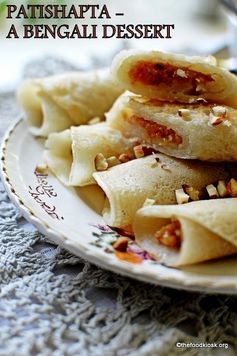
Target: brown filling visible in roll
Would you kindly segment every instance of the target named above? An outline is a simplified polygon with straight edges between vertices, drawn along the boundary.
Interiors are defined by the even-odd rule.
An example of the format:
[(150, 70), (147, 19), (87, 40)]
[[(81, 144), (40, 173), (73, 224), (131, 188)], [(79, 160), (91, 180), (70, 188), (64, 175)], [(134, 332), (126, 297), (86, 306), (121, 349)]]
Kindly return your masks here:
[(149, 138), (154, 139), (160, 139), (167, 144), (178, 145), (182, 143), (182, 137), (177, 134), (174, 130), (165, 126), (152, 121), (149, 121), (141, 117), (135, 116), (137, 115), (133, 115), (126, 119), (133, 125), (138, 125), (144, 129), (146, 134)]
[(161, 84), (164, 84), (168, 86), (172, 86), (172, 90), (177, 90), (181, 88), (183, 92), (189, 95), (199, 95), (205, 91), (205, 85), (210, 82), (214, 81), (211, 75), (202, 73), (189, 69), (185, 67), (179, 67), (168, 64), (158, 63), (142, 60), (137, 62), (137, 64), (133, 66), (129, 72), (129, 76), (132, 82), (139, 82), (145, 85), (157, 86)]
[(180, 249), (182, 240), (181, 235), (181, 226), (178, 220), (175, 220), (170, 223), (164, 226), (159, 230), (155, 233), (155, 238), (157, 239), (158, 243), (167, 247), (174, 249)]

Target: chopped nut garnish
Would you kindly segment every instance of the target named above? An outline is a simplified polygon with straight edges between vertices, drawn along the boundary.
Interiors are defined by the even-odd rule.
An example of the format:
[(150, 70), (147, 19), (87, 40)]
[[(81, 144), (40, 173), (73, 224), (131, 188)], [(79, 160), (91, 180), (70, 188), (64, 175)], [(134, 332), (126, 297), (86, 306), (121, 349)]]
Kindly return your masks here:
[(177, 203), (179, 204), (183, 204), (188, 202), (189, 200), (189, 195), (185, 193), (183, 189), (179, 189), (175, 191), (176, 199)]
[(107, 169), (108, 169), (109, 164), (108, 163), (106, 159), (102, 153), (98, 153), (95, 158), (95, 167), (97, 171), (103, 171)]
[(184, 78), (188, 78), (188, 77), (185, 71), (181, 69), (177, 69), (176, 74), (181, 77)]
[(148, 198), (144, 201), (143, 206), (143, 207), (147, 206), (151, 206), (155, 204), (156, 201), (153, 199)]
[(196, 87), (196, 92), (202, 92), (200, 91), (204, 92), (205, 90), (201, 84), (198, 84)]
[(211, 109), (213, 114), (216, 116), (226, 117), (227, 113), (228, 113), (228, 109), (226, 107), (220, 106), (213, 106)]
[(186, 194), (188, 194), (190, 198), (194, 201), (196, 201), (200, 199), (200, 192), (192, 187), (191, 187), (187, 185), (184, 185), (182, 186)]
[(151, 101), (151, 99), (143, 96), (134, 96), (129, 98), (131, 99), (129, 100), (132, 100), (142, 104), (144, 104), (150, 101)]
[(190, 114), (190, 110), (188, 109), (179, 109), (178, 111), (178, 115), (184, 119), (185, 121), (185, 119), (188, 120), (191, 118)]
[(220, 124), (224, 121), (224, 118), (223, 117), (219, 117), (212, 114), (209, 115), (208, 125), (211, 126), (216, 126)]
[(101, 122), (101, 119), (99, 117), (96, 117), (92, 118), (90, 121), (89, 119), (88, 125), (92, 125), (97, 124)]
[(124, 153), (120, 155), (119, 158), (118, 158), (121, 163), (125, 163), (131, 160), (131, 158), (128, 154)]
[(222, 123), (226, 117), (228, 112), (227, 108), (226, 108), (222, 106), (213, 106), (211, 109), (211, 114), (210, 112), (208, 124), (211, 126), (216, 126)]
[(113, 247), (116, 250), (122, 252), (126, 252), (128, 245), (128, 241), (129, 241), (127, 237), (122, 236), (118, 238), (117, 241), (114, 242)]
[(209, 123), (208, 121), (209, 126), (216, 126), (222, 123), (223, 123), (224, 119), (221, 117), (217, 117), (211, 114), (210, 113), (209, 119)]
[(170, 171), (170, 169), (168, 165), (164, 163), (161, 163), (161, 168), (165, 170)]
[(210, 198), (218, 198), (219, 196), (218, 192), (216, 188), (213, 184), (209, 184), (211, 185), (207, 185), (206, 188), (208, 194)]
[(226, 184), (224, 180), (219, 180), (217, 185), (217, 189), (219, 196), (224, 198), (224, 197), (228, 196), (228, 192)]
[(145, 156), (145, 154), (142, 146), (141, 145), (137, 145), (139, 146), (136, 146), (133, 148), (134, 152), (136, 158), (141, 158)]
[(113, 156), (112, 156), (108, 158), (107, 157), (108, 166), (111, 167), (115, 166), (121, 163), (119, 159), (117, 157)]
[(159, 230), (155, 233), (155, 237), (159, 243), (170, 248), (178, 249), (181, 245), (181, 227), (179, 221), (175, 220), (169, 224), (164, 226)]
[(45, 164), (39, 164), (41, 165), (37, 165), (35, 169), (37, 171), (35, 172), (42, 173), (46, 173), (48, 168), (49, 167)]
[(230, 197), (237, 197), (237, 181), (233, 178), (231, 178), (227, 185), (227, 190), (230, 195), (232, 196)]
[(207, 100), (203, 98), (202, 99), (201, 97), (197, 99), (197, 102), (200, 102), (207, 103)]

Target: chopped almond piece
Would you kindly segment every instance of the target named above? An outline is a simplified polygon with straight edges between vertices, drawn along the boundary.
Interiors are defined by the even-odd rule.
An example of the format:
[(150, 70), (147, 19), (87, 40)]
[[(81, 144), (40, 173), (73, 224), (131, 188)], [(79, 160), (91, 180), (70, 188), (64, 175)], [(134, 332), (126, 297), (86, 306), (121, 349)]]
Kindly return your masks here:
[(207, 103), (207, 99), (206, 101), (205, 99), (200, 97), (200, 98), (197, 99), (197, 102), (200, 102)]
[(143, 206), (143, 207), (147, 206), (151, 206), (155, 204), (156, 201), (153, 199), (148, 198), (144, 201)]
[(224, 118), (222, 117), (218, 117), (212, 114), (210, 114), (209, 117), (208, 125), (211, 126), (216, 126), (220, 124), (224, 121)]
[(222, 106), (213, 106), (215, 107), (211, 107), (213, 108), (211, 109), (214, 115), (220, 117), (224, 117), (222, 118), (226, 117), (227, 113), (228, 113), (228, 109), (226, 107)]
[(37, 173), (41, 173), (42, 174), (47, 172), (48, 166), (45, 164), (39, 164), (41, 165), (37, 165), (35, 169)]
[(170, 169), (168, 165), (164, 163), (161, 163), (161, 167), (163, 170), (170, 171)]
[(108, 158), (107, 157), (108, 167), (112, 167), (117, 165), (121, 163), (119, 159), (117, 157), (113, 156), (112, 156)]
[(102, 153), (98, 153), (95, 158), (95, 167), (97, 171), (103, 171), (107, 170), (109, 165), (106, 159)]
[(192, 187), (191, 187), (187, 185), (183, 185), (183, 188), (186, 194), (188, 194), (190, 198), (194, 201), (198, 201), (200, 198), (200, 192)]
[(118, 158), (121, 163), (125, 163), (131, 160), (131, 158), (128, 154), (124, 153), (120, 155), (119, 158)]
[(213, 198), (218, 198), (219, 196), (218, 192), (216, 188), (213, 184), (209, 184), (211, 185), (206, 186), (207, 194), (208, 192), (209, 197), (215, 199)]
[(188, 78), (187, 74), (186, 73), (183, 69), (177, 69), (176, 74), (180, 77), (184, 78)]
[(132, 149), (134, 149), (134, 153), (136, 158), (141, 158), (145, 156), (145, 154), (142, 146), (140, 145), (136, 146)]
[(215, 106), (211, 108), (211, 112), (209, 116), (209, 120), (208, 124), (211, 126), (216, 126), (222, 123), (226, 117), (228, 112), (227, 108), (222, 106)]
[(175, 191), (176, 199), (177, 203), (179, 204), (183, 204), (188, 202), (189, 200), (189, 195), (185, 193), (183, 189), (179, 189)]
[(196, 86), (196, 92), (202, 92), (200, 91), (204, 92), (205, 90), (205, 88), (203, 88), (203, 85), (199, 84)]
[(226, 184), (224, 180), (220, 180), (218, 181), (217, 190), (219, 194), (219, 196), (224, 198), (224, 197), (228, 196), (228, 192)]
[(231, 179), (227, 185), (227, 189), (228, 193), (232, 196), (230, 197), (237, 197), (237, 181), (233, 178), (231, 178)]
[(139, 103), (144, 104), (151, 101), (152, 99), (141, 96), (134, 96), (130, 98), (132, 99), (131, 100), (135, 101)]
[(188, 120), (191, 118), (190, 114), (190, 110), (188, 109), (179, 109), (178, 111), (178, 115), (184, 119), (185, 121), (185, 119)]
[(128, 245), (128, 241), (129, 241), (127, 237), (122, 236), (120, 237), (114, 242), (113, 247), (116, 250), (122, 252), (126, 252)]

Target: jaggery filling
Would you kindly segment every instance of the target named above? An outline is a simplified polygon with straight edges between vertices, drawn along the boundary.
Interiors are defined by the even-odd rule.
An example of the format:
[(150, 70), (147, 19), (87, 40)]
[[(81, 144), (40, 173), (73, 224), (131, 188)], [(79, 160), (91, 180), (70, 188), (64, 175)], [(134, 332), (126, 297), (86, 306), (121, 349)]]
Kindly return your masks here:
[(148, 136), (153, 139), (161, 139), (166, 142), (172, 144), (178, 145), (182, 143), (182, 137), (177, 134), (174, 130), (165, 126), (152, 121), (149, 121), (141, 117), (135, 116), (137, 115), (133, 115), (128, 118), (129, 122), (133, 124), (138, 125), (143, 128)]
[(159, 230), (155, 233), (155, 237), (159, 243), (167, 247), (175, 249), (179, 249), (181, 246), (181, 228), (180, 224), (178, 220), (174, 220), (169, 224), (164, 226)]
[(129, 76), (132, 82), (139, 82), (145, 85), (157, 86), (161, 84), (171, 85), (174, 88), (178, 89), (182, 88), (185, 93), (191, 95), (200, 95), (205, 89), (206, 84), (210, 82), (214, 81), (211, 75), (202, 73), (189, 69), (185, 67), (179, 67), (168, 64), (157, 63), (141, 60), (137, 64), (133, 66), (129, 72)]

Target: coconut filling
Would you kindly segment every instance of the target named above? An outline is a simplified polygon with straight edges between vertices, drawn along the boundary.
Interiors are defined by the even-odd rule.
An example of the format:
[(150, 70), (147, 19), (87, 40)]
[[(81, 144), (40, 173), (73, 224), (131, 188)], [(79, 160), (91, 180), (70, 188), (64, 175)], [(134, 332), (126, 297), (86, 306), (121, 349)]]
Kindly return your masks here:
[(168, 223), (164, 225), (154, 232), (154, 239), (155, 243), (159, 246), (159, 251), (158, 253), (159, 257), (159, 261), (168, 265), (174, 265), (180, 256), (183, 239), (182, 228), (180, 221), (176, 219), (171, 219)]
[(147, 120), (144, 118), (136, 115), (132, 115), (126, 119), (127, 122), (132, 128), (133, 135), (138, 137), (143, 143), (147, 144), (163, 146), (176, 146), (180, 145), (183, 141), (182, 137), (178, 134), (171, 128), (153, 121)]
[(169, 248), (175, 249), (179, 249), (181, 245), (181, 226), (179, 221), (177, 220), (170, 220), (172, 221), (168, 224), (162, 227), (157, 231), (155, 233), (155, 237), (159, 244), (163, 245)]
[(188, 95), (199, 96), (203, 93), (207, 91), (207, 87), (209, 83), (214, 81), (213, 77), (209, 74), (205, 74), (194, 70), (192, 70), (187, 67), (177, 66), (166, 63), (152, 62), (144, 60), (140, 60), (130, 69), (129, 74), (130, 80), (134, 83), (138, 82), (144, 85), (149, 85), (154, 87), (165, 86), (170, 88), (174, 92), (178, 93), (181, 89), (184, 95)]

